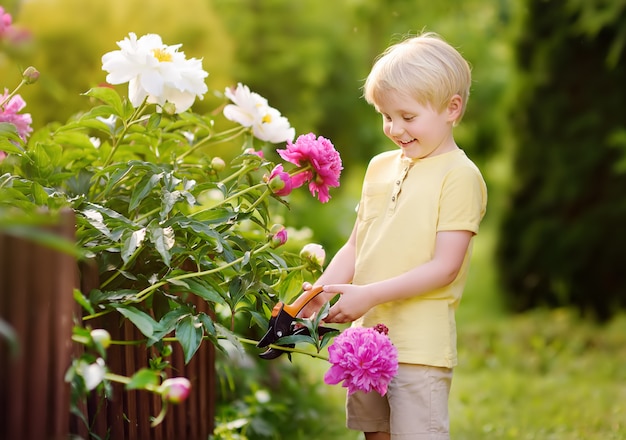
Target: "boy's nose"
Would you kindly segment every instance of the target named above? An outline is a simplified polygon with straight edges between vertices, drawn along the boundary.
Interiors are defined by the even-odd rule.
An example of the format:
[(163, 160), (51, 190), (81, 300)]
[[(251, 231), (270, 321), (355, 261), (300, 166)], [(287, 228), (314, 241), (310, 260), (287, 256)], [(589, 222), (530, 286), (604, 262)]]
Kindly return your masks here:
[(394, 123), (390, 124), (390, 134), (393, 136), (398, 136), (402, 134), (403, 133), (403, 129), (402, 125), (398, 123), (394, 124), (392, 124)]

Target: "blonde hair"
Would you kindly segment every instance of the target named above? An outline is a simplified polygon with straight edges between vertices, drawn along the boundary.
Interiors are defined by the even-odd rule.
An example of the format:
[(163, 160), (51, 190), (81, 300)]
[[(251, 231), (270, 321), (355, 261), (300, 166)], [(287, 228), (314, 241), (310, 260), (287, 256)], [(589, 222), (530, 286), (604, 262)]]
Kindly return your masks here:
[(469, 97), (471, 82), (471, 69), (468, 63), (455, 48), (446, 42), (436, 33), (429, 32), (417, 36), (411, 37), (389, 47), (379, 56), (366, 80), (363, 88), (366, 101), (375, 106), (380, 103), (384, 95), (391, 91), (404, 93), (414, 98), (422, 105), (430, 105), (439, 112), (444, 110), (453, 96), (457, 94), (462, 98), (462, 109), (459, 117), (456, 122), (460, 121), (465, 111), (467, 101)]

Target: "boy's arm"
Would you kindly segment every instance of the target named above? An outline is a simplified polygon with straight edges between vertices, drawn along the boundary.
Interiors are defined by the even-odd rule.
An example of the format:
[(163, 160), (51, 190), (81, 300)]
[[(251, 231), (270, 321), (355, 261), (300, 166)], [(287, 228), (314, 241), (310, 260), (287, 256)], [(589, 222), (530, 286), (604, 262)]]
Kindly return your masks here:
[(374, 306), (384, 303), (408, 298), (426, 293), (449, 284), (455, 279), (463, 263), (473, 233), (469, 231), (444, 231), (437, 233), (434, 256), (431, 260), (407, 272), (392, 278), (371, 284), (360, 286), (345, 284), (324, 284), (324, 291), (332, 295), (340, 293), (341, 297), (330, 310), (329, 315), (324, 321), (329, 322), (344, 323), (353, 321), (363, 315)]
[[(333, 283), (350, 283), (354, 276), (356, 248), (356, 233), (358, 225), (357, 221), (348, 240), (335, 255), (319, 278), (315, 281), (314, 286), (318, 286)], [(299, 316), (305, 318), (309, 317), (318, 311), (322, 307), (324, 303), (331, 300), (336, 294), (322, 292), (308, 304), (304, 307)], [(306, 289), (313, 287), (307, 284)]]

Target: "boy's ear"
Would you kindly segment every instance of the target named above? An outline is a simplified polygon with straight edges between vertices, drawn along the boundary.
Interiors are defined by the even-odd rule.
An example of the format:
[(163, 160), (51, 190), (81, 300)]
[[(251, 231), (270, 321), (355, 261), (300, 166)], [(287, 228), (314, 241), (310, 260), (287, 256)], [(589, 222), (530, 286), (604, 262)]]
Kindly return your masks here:
[(463, 105), (461, 95), (455, 94), (450, 100), (447, 108), (448, 116), (449, 120), (455, 122), (461, 117)]

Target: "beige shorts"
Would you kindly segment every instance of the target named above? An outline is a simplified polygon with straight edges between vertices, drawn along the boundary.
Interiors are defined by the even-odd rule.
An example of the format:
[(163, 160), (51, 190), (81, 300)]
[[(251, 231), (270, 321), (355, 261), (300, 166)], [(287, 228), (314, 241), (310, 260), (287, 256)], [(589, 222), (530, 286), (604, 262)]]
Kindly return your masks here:
[(390, 432), (392, 440), (406, 439), (417, 440), (449, 440), (449, 430), (448, 401), (452, 378), (453, 369), (421, 365), (400, 364), (398, 373), (389, 385), (387, 395), (381, 396), (375, 391), (365, 393), (358, 391), (348, 397), (346, 402), (347, 428), (365, 432)]

